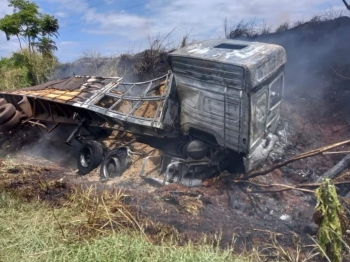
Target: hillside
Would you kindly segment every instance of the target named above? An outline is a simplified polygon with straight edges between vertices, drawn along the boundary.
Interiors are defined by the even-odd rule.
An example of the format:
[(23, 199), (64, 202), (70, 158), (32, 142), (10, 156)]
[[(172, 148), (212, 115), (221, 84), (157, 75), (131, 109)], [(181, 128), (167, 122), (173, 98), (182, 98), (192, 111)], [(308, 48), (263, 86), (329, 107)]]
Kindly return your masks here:
[(130, 82), (134, 81), (136, 82), (150, 79), (164, 75), (168, 71), (168, 66), (166, 61), (167, 53), (169, 53), (160, 47), (156, 49), (149, 49), (133, 55), (131, 54), (123, 54), (118, 57), (106, 57), (91, 55), (84, 56), (75, 61), (68, 63), (60, 64), (51, 78), (56, 79), (74, 75), (88, 75), (111, 76), (123, 76), (125, 81)]

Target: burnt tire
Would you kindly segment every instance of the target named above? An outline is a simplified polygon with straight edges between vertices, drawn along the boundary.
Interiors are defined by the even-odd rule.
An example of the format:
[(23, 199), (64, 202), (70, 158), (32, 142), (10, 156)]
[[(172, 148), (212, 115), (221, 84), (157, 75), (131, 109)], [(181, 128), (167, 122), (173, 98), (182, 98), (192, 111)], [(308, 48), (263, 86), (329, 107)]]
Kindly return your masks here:
[(4, 98), (0, 98), (0, 106), (5, 105), (7, 102)]
[(15, 110), (15, 112), (13, 116), (6, 122), (2, 123), (0, 126), (0, 132), (2, 132), (11, 131), (14, 127), (20, 123), (21, 115), (21, 113), (20, 112)]
[(0, 107), (0, 125), (8, 121), (15, 115), (16, 111), (15, 107), (11, 104), (8, 103), (1, 106)]
[(101, 144), (95, 141), (87, 141), (89, 142), (84, 142), (80, 150), (79, 156), (77, 161), (77, 165), (79, 172), (81, 175), (85, 175), (89, 173), (100, 165), (103, 159), (104, 153), (103, 148)]
[(109, 153), (107, 155), (104, 159), (101, 165), (100, 174), (100, 178), (102, 181), (106, 181), (110, 178), (121, 176), (123, 172), (127, 169), (131, 162), (126, 148), (120, 148), (113, 150)]

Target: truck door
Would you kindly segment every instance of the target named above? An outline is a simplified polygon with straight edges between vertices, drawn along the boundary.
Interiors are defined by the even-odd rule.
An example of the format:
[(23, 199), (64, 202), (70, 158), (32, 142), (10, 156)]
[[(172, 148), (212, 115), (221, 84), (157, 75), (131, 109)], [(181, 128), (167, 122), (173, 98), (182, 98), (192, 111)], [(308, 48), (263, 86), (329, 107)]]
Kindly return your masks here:
[(251, 99), (251, 119), (250, 142), (250, 148), (253, 148), (257, 143), (263, 136), (265, 132), (266, 128), (267, 119), (268, 113), (268, 85), (265, 85), (260, 89), (256, 92), (252, 94)]
[(270, 129), (270, 128), (275, 126), (279, 120), (280, 116), (281, 107), (281, 103), (283, 98), (284, 84), (284, 72), (281, 72), (269, 85), (269, 107), (267, 123), (267, 128)]
[(264, 135), (265, 131), (274, 132), (280, 118), (281, 104), (283, 95), (284, 79), (284, 71), (276, 77), (271, 81), (269, 81), (264, 85), (257, 91), (251, 95), (251, 111), (250, 146), (251, 150)]

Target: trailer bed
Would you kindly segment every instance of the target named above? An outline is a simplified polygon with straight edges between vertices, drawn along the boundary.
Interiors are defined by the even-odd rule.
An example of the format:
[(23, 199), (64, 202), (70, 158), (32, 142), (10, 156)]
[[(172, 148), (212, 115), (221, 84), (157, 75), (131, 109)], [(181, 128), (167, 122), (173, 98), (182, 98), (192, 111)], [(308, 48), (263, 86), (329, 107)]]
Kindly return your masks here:
[(0, 96), (20, 109), (19, 103), (24, 98), (28, 99), (32, 109), (31, 120), (37, 120), (47, 122), (74, 123), (73, 116), (76, 113), (90, 121), (92, 126), (97, 126), (144, 134), (165, 136), (168, 132), (170, 137), (175, 128), (174, 120), (176, 117), (178, 109), (174, 100), (176, 91), (173, 83), (173, 74), (171, 72), (161, 77), (146, 82), (130, 83), (123, 83), (121, 78), (103, 78), (110, 82), (106, 84), (99, 82), (88, 82), (88, 77), (74, 77), (61, 80), (52, 81), (45, 84), (13, 91), (9, 92), (0, 92)]

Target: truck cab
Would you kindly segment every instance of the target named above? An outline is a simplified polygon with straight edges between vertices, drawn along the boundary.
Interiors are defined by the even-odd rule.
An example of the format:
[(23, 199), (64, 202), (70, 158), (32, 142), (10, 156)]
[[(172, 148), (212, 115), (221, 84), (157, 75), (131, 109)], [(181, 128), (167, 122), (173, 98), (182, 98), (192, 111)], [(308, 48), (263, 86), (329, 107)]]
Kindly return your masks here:
[(243, 156), (245, 167), (247, 172), (262, 163), (267, 158), (266, 146), (269, 135), (274, 133), (280, 118), (281, 104), (283, 99), (284, 79), (284, 67), (287, 60), (285, 51), (282, 46), (261, 43), (222, 39), (199, 42), (180, 49), (170, 54), (169, 60), (176, 84), (181, 111), (180, 115), (181, 129), (185, 134), (197, 133), (207, 137), (221, 147), (235, 152)]

